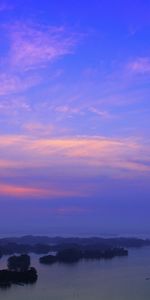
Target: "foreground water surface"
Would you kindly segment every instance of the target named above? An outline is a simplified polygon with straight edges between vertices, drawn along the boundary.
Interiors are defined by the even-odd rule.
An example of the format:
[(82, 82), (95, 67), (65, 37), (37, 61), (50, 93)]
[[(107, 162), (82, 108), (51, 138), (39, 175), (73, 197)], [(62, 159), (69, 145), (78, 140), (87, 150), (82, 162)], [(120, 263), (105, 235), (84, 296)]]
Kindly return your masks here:
[[(111, 260), (91, 261), (83, 261), (73, 265), (55, 264), (51, 266), (40, 265), (38, 261), (39, 256), (33, 255), (31, 257), (33, 266), (37, 268), (39, 276), (37, 283), (33, 285), (21, 286), (14, 285), (8, 289), (0, 289), (0, 299), (11, 300), (64, 300), (71, 300), (75, 299), (82, 300), (150, 300), (150, 247), (145, 248), (129, 250), (129, 256), (125, 257), (115, 258)], [(0, 260), (0, 269), (6, 266), (6, 256)]]

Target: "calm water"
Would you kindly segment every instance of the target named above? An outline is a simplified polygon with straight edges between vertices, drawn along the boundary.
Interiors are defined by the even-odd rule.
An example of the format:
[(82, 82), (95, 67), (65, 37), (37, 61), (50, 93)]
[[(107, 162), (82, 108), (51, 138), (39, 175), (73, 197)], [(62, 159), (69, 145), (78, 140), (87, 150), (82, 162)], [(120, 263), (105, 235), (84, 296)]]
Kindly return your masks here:
[[(9, 289), (5, 290), (0, 290), (0, 299), (13, 300), (66, 300), (71, 300), (75, 299), (82, 300), (150, 300), (150, 280), (145, 279), (150, 276), (150, 248), (142, 248), (144, 249), (130, 250), (129, 257), (116, 258), (108, 261), (93, 261), (85, 262), (83, 261), (74, 265), (55, 264), (51, 266), (43, 266), (38, 263), (38, 256), (34, 255), (32, 257), (32, 265), (37, 268), (39, 275), (38, 282), (32, 286), (13, 286)], [(6, 258), (0, 259), (0, 268), (4, 267), (6, 262)]]

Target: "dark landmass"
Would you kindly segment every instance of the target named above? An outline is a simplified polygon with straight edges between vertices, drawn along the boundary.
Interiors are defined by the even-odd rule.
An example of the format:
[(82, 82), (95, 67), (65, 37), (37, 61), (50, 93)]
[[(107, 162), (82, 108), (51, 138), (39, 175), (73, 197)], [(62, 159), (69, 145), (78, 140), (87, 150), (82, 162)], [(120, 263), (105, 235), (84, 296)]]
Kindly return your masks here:
[(28, 284), (32, 284), (36, 282), (38, 277), (36, 269), (32, 267), (30, 267), (30, 256), (26, 255), (14, 256), (9, 257), (7, 265), (8, 267), (8, 269), (0, 270), (0, 287), (9, 287), (13, 284), (21, 284), (19, 285)]
[(82, 259), (87, 259), (85, 260), (91, 259), (89, 260), (98, 259), (96, 260), (105, 259), (111, 259), (115, 257), (122, 256), (127, 256), (129, 251), (123, 248), (115, 248), (104, 250), (105, 251), (98, 249), (88, 249), (90, 248), (84, 249), (79, 248), (75, 247), (77, 248), (70, 248), (58, 251), (56, 255), (50, 255), (44, 256), (39, 259), (40, 261), (40, 263), (47, 264), (52, 264), (56, 262), (63, 263), (74, 263), (79, 261)]
[(12, 283), (13, 284), (19, 284), (20, 282), (20, 285), (27, 284), (32, 284), (36, 282), (37, 280), (37, 272), (35, 268), (30, 268), (29, 270), (25, 271), (19, 271), (21, 272), (15, 271), (11, 271), (6, 269), (2, 270), (0, 270), (0, 287), (10, 287)]
[(76, 244), (83, 245), (92, 244), (90, 245), (97, 243), (102, 245), (113, 246), (111, 245), (122, 247), (139, 247), (146, 246), (150, 245), (150, 239), (133, 238), (123, 237), (113, 237), (109, 238), (99, 237), (91, 237), (87, 238), (73, 237), (65, 238), (67, 237), (58, 237), (38, 236), (31, 236), (29, 235), (21, 237), (1, 238), (0, 241), (0, 246), (3, 245), (7, 245), (8, 243), (12, 243), (28, 245), (32, 246), (43, 245), (43, 244), (48, 245), (70, 244)]
[(57, 262), (57, 256), (55, 255), (48, 255), (46, 256), (40, 257), (39, 261), (41, 262), (39, 263), (48, 264), (52, 264), (56, 262)]
[(8, 258), (7, 264), (8, 268), (10, 271), (14, 271), (23, 272), (28, 270), (30, 266), (31, 262), (30, 257), (29, 255), (23, 254), (24, 255), (17, 256), (15, 255)]
[(94, 237), (86, 238), (80, 238), (76, 237), (68, 238), (58, 237), (36, 236), (25, 236), (21, 237), (4, 238), (0, 239), (0, 257), (3, 255), (11, 255), (16, 253), (20, 254), (25, 253), (48, 254), (50, 252), (57, 252), (64, 249), (78, 247), (84, 249), (92, 249), (105, 250), (113, 248), (134, 248), (132, 247), (138, 248), (146, 246), (150, 246), (150, 239), (130, 238), (121, 237), (109, 238)]
[(51, 247), (50, 245), (40, 244), (31, 245), (29, 244), (23, 244), (12, 242), (1, 243), (1, 240), (0, 243), (0, 257), (1, 259), (2, 255), (11, 255), (17, 253), (17, 254), (28, 253), (43, 254), (47, 254), (50, 250), (51, 252)]

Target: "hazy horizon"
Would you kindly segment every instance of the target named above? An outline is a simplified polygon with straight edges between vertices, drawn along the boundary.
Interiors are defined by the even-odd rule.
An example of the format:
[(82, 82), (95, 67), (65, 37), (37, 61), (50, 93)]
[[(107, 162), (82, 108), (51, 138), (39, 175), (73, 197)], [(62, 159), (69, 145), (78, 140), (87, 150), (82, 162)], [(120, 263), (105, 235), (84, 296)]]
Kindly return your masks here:
[(107, 238), (115, 237), (117, 238), (121, 237), (130, 238), (137, 238), (146, 239), (146, 238), (150, 239), (150, 232), (129, 232), (131, 233), (123, 232), (118, 233), (108, 232), (90, 232), (90, 230), (86, 231), (74, 232), (73, 231), (69, 233), (70, 232), (65, 233), (61, 231), (57, 231), (53, 230), (52, 231), (46, 232), (22, 232), (24, 231), (18, 232), (11, 232), (11, 231), (8, 233), (0, 233), (0, 239), (2, 238), (21, 237), (29, 236), (38, 237), (53, 237), (72, 238), (72, 237), (79, 238), (94, 238), (92, 237)]

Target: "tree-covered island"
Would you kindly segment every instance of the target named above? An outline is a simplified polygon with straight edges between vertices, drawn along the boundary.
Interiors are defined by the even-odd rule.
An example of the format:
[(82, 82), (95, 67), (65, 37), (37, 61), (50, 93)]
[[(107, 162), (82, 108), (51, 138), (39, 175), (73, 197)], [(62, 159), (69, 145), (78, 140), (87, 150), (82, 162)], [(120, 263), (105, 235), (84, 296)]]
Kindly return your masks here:
[(15, 255), (8, 258), (7, 267), (9, 268), (1, 270), (0, 271), (0, 287), (9, 287), (13, 284), (21, 284), (19, 285), (27, 284), (31, 284), (36, 282), (38, 277), (36, 269), (32, 267), (30, 267), (30, 256), (25, 254), (19, 256), (15, 256)]
[(46, 256), (40, 257), (40, 263), (47, 264), (52, 264), (56, 262), (63, 263), (74, 263), (79, 261), (83, 259), (88, 260), (92, 260), (97, 259), (95, 260), (106, 259), (111, 259), (118, 256), (127, 256), (129, 251), (123, 248), (109, 248), (104, 250), (95, 248), (88, 248), (82, 249), (78, 247), (73, 247), (71, 248), (66, 248), (57, 252), (56, 255), (51, 255), (51, 254)]

